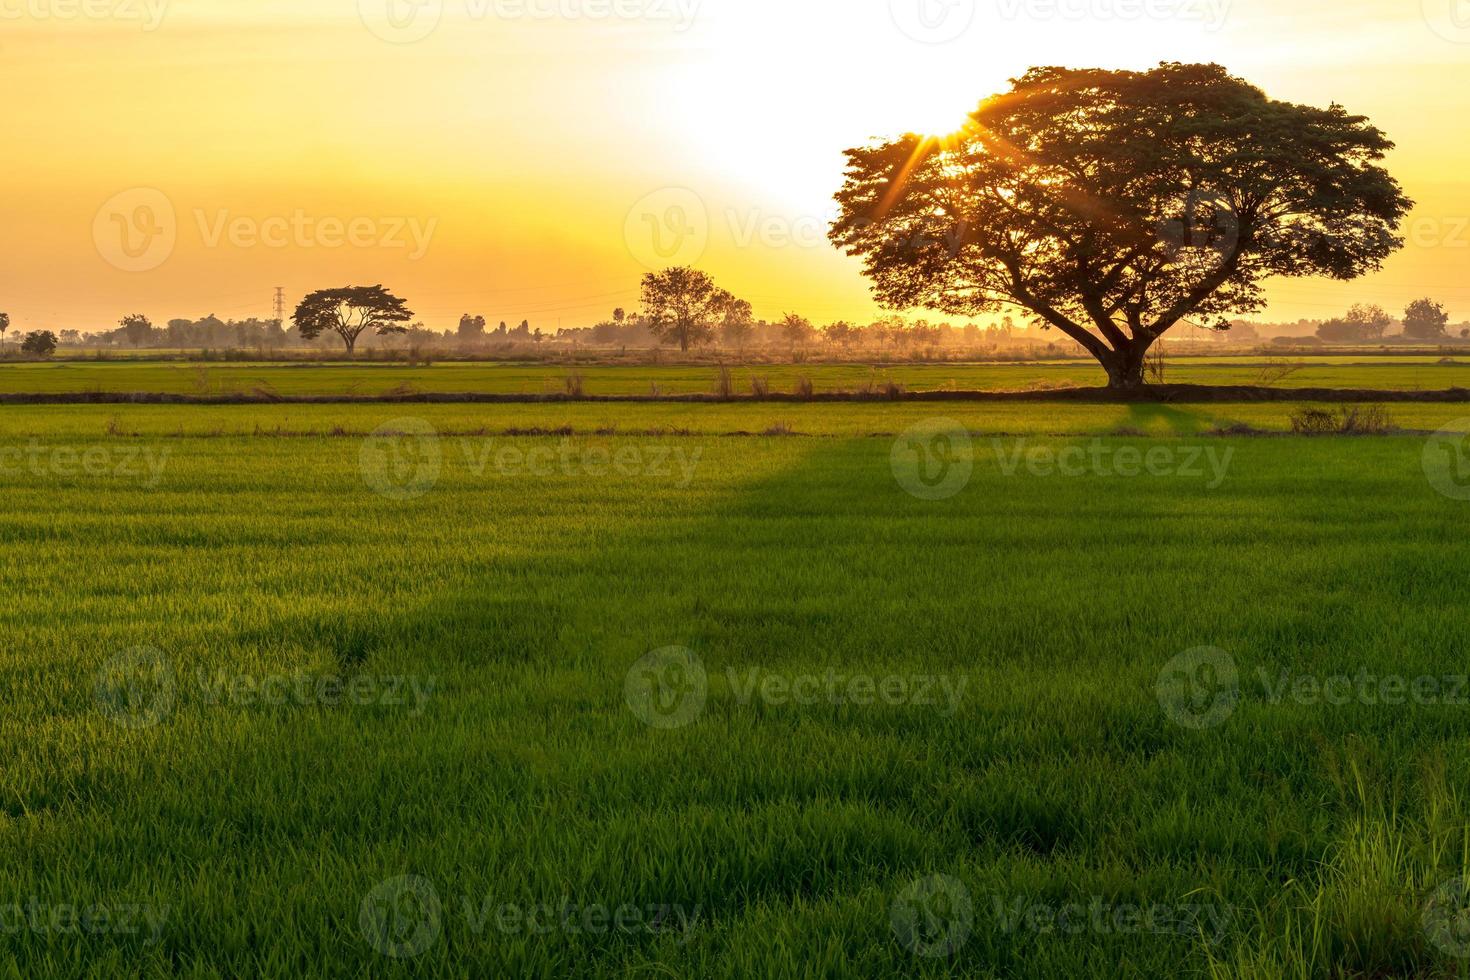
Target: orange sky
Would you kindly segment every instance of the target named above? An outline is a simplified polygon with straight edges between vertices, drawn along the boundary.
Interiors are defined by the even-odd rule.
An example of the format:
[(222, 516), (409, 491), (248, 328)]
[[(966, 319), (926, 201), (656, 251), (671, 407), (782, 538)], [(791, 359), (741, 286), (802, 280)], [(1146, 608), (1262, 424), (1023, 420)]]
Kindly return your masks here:
[(1321, 105), (1335, 100), (1369, 116), (1400, 144), (1388, 165), (1419, 204), (1406, 230), (1412, 242), (1377, 275), (1352, 283), (1281, 281), (1270, 286), (1272, 319), (1333, 316), (1355, 301), (1376, 301), (1395, 311), (1425, 293), (1447, 303), (1456, 321), (1470, 318), (1470, 209), (1463, 128), (1470, 111), (1470, 17), (1455, 18), (1461, 0), (809, 0), (7, 0), (0, 0), (0, 83), (7, 94), (0, 305), (20, 329), (105, 328), (135, 310), (162, 322), (174, 316), (269, 317), (274, 286), (283, 286), (292, 305), (309, 288), (380, 280), (400, 294), (429, 326), (443, 330), (465, 312), (547, 328), (584, 325), (635, 299), (645, 267), (687, 261), (702, 266), (768, 318), (796, 310), (818, 321), (877, 315), (855, 263), (826, 245), (823, 233), (847, 146), (908, 129), (953, 130), (971, 106), (1035, 63), (1143, 68), (1160, 60), (1219, 61), (1278, 97)]

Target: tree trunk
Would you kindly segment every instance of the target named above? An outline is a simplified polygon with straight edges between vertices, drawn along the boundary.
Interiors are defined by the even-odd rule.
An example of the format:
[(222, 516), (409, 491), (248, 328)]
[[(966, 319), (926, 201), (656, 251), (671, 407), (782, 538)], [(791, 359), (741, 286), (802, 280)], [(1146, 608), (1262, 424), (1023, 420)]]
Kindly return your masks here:
[(356, 337), (347, 336), (343, 338), (346, 346), (346, 352), (349, 358), (354, 357)]
[(1108, 374), (1110, 390), (1135, 391), (1145, 387), (1144, 374), (1145, 358), (1151, 343), (1142, 341), (1134, 341), (1099, 359)]

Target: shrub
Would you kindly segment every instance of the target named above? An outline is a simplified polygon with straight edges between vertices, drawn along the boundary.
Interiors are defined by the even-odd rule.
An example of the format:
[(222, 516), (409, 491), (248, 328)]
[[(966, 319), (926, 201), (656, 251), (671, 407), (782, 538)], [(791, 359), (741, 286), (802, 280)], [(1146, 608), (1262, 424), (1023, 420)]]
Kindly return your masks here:
[(1303, 435), (1349, 435), (1382, 434), (1392, 431), (1393, 427), (1388, 414), (1382, 405), (1341, 406), (1336, 411), (1320, 409), (1304, 409), (1291, 414), (1290, 423), (1292, 432)]
[(812, 397), (814, 389), (811, 379), (808, 376), (802, 375), (797, 377), (795, 387), (795, 394), (801, 398), (808, 399)]
[(754, 376), (751, 380), (752, 392), (755, 397), (760, 398), (766, 398), (770, 392), (768, 378), (761, 376)]
[(1291, 414), (1290, 423), (1292, 431), (1297, 434), (1308, 435), (1319, 435), (1336, 433), (1337, 427), (1337, 416), (1331, 411), (1316, 409), (1304, 409)]
[(575, 398), (581, 398), (584, 394), (584, 378), (580, 373), (574, 370), (568, 373), (564, 379), (564, 386), (566, 394)]
[(1382, 434), (1392, 431), (1394, 427), (1385, 408), (1380, 405), (1360, 405), (1343, 408), (1340, 432), (1347, 434)]
[(32, 331), (26, 335), (21, 345), (22, 353), (38, 357), (50, 357), (55, 351), (57, 347), (57, 339), (55, 334), (50, 331)]

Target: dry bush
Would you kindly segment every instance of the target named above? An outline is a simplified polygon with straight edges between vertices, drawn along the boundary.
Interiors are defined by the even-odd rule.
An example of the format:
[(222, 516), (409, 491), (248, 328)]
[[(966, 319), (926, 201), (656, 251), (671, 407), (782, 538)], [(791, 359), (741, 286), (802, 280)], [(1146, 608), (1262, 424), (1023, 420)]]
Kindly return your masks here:
[(776, 422), (761, 433), (763, 436), (772, 437), (781, 437), (794, 435), (794, 431), (789, 423), (785, 422)]
[(1295, 363), (1276, 358), (1268, 358), (1262, 365), (1257, 378), (1257, 384), (1263, 386), (1273, 385), (1302, 370), (1305, 365), (1299, 362)]
[(722, 399), (730, 399), (733, 394), (733, 380), (729, 367), (721, 363), (717, 368), (715, 394)]
[(808, 399), (812, 397), (814, 389), (813, 382), (808, 376), (802, 375), (797, 377), (795, 384), (795, 393), (799, 398)]
[(770, 391), (769, 382), (767, 378), (763, 376), (753, 376), (751, 380), (752, 394), (758, 398), (765, 398), (769, 396)]
[(1144, 367), (1147, 380), (1152, 384), (1161, 384), (1165, 383), (1166, 364), (1163, 346), (1156, 346), (1145, 355)]
[(1292, 413), (1289, 418), (1293, 433), (1304, 435), (1318, 435), (1333, 434), (1337, 432), (1338, 418), (1334, 412), (1320, 409), (1305, 409)]
[(1343, 434), (1384, 434), (1395, 430), (1390, 417), (1383, 405), (1356, 405), (1343, 408), (1340, 430)]
[(1365, 435), (1384, 434), (1394, 430), (1390, 417), (1382, 405), (1352, 405), (1340, 407), (1336, 410), (1316, 409), (1304, 409), (1292, 413), (1289, 419), (1293, 433), (1304, 435)]
[(564, 387), (566, 394), (574, 398), (580, 398), (584, 396), (584, 377), (577, 371), (571, 371), (563, 379)]

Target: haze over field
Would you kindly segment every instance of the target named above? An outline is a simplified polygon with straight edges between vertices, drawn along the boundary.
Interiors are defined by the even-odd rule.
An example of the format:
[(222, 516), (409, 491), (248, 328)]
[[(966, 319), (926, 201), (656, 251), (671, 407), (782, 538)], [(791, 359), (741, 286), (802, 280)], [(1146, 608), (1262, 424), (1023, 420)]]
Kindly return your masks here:
[(8, 178), (0, 219), (15, 247), (0, 272), (0, 296), (20, 329), (99, 329), (131, 309), (155, 316), (268, 316), (274, 285), (294, 299), (316, 287), (350, 281), (387, 281), (432, 328), (452, 327), (464, 311), (546, 327), (577, 326), (637, 301), (638, 277), (652, 265), (695, 262), (772, 319), (789, 309), (821, 321), (877, 315), (858, 267), (824, 239), (846, 147), (907, 129), (951, 131), (974, 104), (1035, 64), (1143, 68), (1162, 60), (1217, 61), (1281, 99), (1319, 105), (1337, 101), (1369, 117), (1400, 145), (1386, 164), (1418, 205), (1403, 230), (1409, 242), (1380, 272), (1350, 284), (1310, 280), (1270, 284), (1268, 319), (1326, 318), (1359, 301), (1398, 309), (1426, 293), (1443, 301), (1456, 321), (1470, 314), (1470, 200), (1454, 185), (1464, 164), (1458, 123), (1470, 109), (1470, 25), (1455, 20), (1450, 0), (1269, 3), (1265, 0), (1002, 0), (987, 3), (869, 0), (796, 4), (774, 0), (419, 0), (256, 0), (248, 5), (224, 0), (0, 0), (0, 82), (7, 92)]

